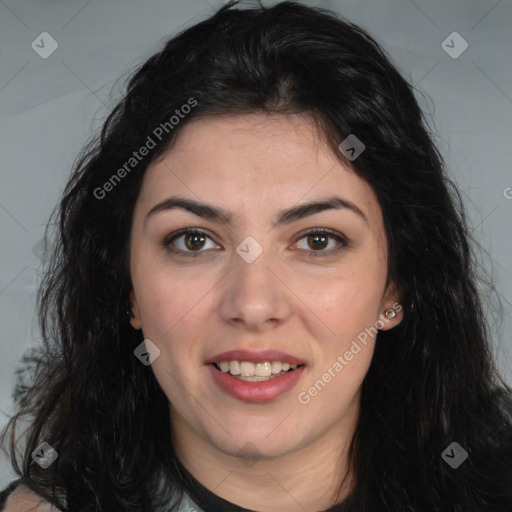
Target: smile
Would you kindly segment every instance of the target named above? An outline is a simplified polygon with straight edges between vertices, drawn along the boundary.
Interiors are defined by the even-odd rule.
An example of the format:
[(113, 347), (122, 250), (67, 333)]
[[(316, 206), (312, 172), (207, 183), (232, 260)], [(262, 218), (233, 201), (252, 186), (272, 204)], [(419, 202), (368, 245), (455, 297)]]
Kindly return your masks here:
[(291, 364), (279, 361), (267, 361), (256, 363), (245, 361), (225, 361), (214, 364), (221, 372), (228, 373), (238, 379), (251, 382), (264, 381), (269, 380), (286, 373), (297, 368), (298, 364)]
[[(262, 403), (275, 400), (288, 392), (295, 387), (305, 369), (305, 365), (291, 365), (274, 361), (272, 362), (255, 363), (240, 362), (237, 367), (237, 361), (228, 361), (229, 369), (224, 365), (225, 371), (221, 370), (220, 363), (213, 363), (207, 365), (214, 382), (219, 390), (233, 398), (246, 402), (255, 403)], [(240, 369), (240, 375), (232, 375), (230, 371), (232, 362), (236, 373)], [(257, 375), (256, 371), (268, 373), (270, 369), (271, 374), (264, 376)], [(272, 363), (277, 363), (274, 368), (278, 373), (272, 373)], [(254, 375), (243, 375), (243, 373), (251, 373)], [(260, 364), (264, 368), (257, 368)], [(277, 368), (279, 363), (282, 368)], [(284, 369), (288, 366), (286, 372)]]

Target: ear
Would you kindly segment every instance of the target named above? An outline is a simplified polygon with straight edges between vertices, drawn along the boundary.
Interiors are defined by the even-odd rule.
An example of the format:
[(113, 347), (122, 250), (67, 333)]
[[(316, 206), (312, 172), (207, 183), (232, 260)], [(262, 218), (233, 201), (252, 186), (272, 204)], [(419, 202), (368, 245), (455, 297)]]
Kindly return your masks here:
[[(377, 323), (379, 330), (388, 330), (399, 324), (403, 319), (404, 314), (403, 311), (403, 307), (400, 302), (400, 295), (394, 282), (390, 282), (387, 287), (381, 303), (381, 311)], [(387, 311), (394, 312), (394, 316), (387, 316), (385, 312)]]
[(133, 289), (129, 293), (129, 299), (131, 314), (130, 322), (132, 326), (135, 330), (139, 330), (142, 326), (141, 327), (140, 315), (137, 301)]

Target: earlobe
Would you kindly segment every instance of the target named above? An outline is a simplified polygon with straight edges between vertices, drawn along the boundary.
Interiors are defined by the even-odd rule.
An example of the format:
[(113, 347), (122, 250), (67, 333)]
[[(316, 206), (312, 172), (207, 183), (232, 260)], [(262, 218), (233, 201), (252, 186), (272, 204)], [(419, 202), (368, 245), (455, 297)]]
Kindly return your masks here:
[(141, 325), (139, 311), (137, 301), (134, 293), (132, 289), (129, 294), (129, 298), (130, 308), (129, 312), (131, 313), (130, 318), (130, 322), (133, 328), (137, 330), (141, 329)]
[(384, 306), (378, 322), (380, 330), (388, 330), (399, 324), (403, 319), (403, 307), (399, 301), (399, 296), (397, 288), (394, 282), (391, 282), (386, 291), (382, 306)]
[(391, 306), (386, 308), (380, 315), (379, 319), (377, 320), (376, 325), (379, 330), (387, 330), (391, 329), (397, 325), (402, 321), (403, 317), (403, 308), (401, 304), (395, 301)]

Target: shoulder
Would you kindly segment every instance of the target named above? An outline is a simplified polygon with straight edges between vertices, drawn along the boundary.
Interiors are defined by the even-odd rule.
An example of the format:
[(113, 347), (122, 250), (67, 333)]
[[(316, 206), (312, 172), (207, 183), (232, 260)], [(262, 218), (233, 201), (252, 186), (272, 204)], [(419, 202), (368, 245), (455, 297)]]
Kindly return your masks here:
[(61, 511), (28, 488), (23, 485), (19, 485), (8, 497), (3, 510), (5, 512), (59, 512)]

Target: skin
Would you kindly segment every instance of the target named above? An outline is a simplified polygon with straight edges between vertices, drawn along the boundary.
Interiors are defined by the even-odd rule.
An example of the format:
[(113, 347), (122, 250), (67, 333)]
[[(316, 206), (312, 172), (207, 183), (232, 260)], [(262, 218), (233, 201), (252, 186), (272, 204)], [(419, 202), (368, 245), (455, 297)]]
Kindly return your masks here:
[[(306, 404), (299, 403), (298, 394), (307, 390), (346, 352), (364, 329), (374, 325), (395, 304), (396, 317), (380, 324), (383, 330), (395, 327), (404, 314), (396, 309), (399, 298), (392, 283), (386, 289), (387, 265), (387, 244), (381, 209), (372, 188), (328, 149), (309, 118), (301, 115), (252, 115), (202, 118), (186, 124), (171, 150), (148, 167), (134, 211), (130, 250), (132, 325), (158, 346), (160, 353), (151, 366), (170, 403), (173, 438), (181, 462), (199, 482), (226, 500), (257, 511), (321, 511), (344, 499), (351, 487), (351, 474), (337, 499), (334, 495), (346, 470), (346, 452), (358, 419), (361, 385), (371, 361), (375, 340), (371, 336), (361, 350)], [(255, 351), (274, 349), (305, 359), (307, 367), (295, 388), (274, 400), (263, 404), (248, 403), (227, 395), (216, 386), (205, 363), (218, 353), (239, 348)], [(282, 209), (336, 194), (354, 203), (366, 216), (367, 222), (349, 209), (327, 210), (274, 229), (270, 220)], [(234, 214), (235, 223), (229, 227), (176, 208), (144, 219), (151, 207), (175, 194), (222, 207)], [(160, 241), (181, 228), (198, 228), (208, 236), (199, 249), (193, 249), (194, 236), (181, 236), (173, 242), (178, 250), (203, 253), (195, 258), (172, 254)], [(305, 234), (319, 228), (330, 229), (348, 238), (349, 245), (325, 258), (308, 256), (314, 251), (326, 254), (340, 245), (331, 237), (318, 249)], [(264, 251), (253, 263), (247, 263), (235, 250), (248, 235), (254, 238)]]
[(55, 507), (25, 486), (20, 484), (8, 497), (4, 507), (5, 512), (59, 512), (59, 510)]

